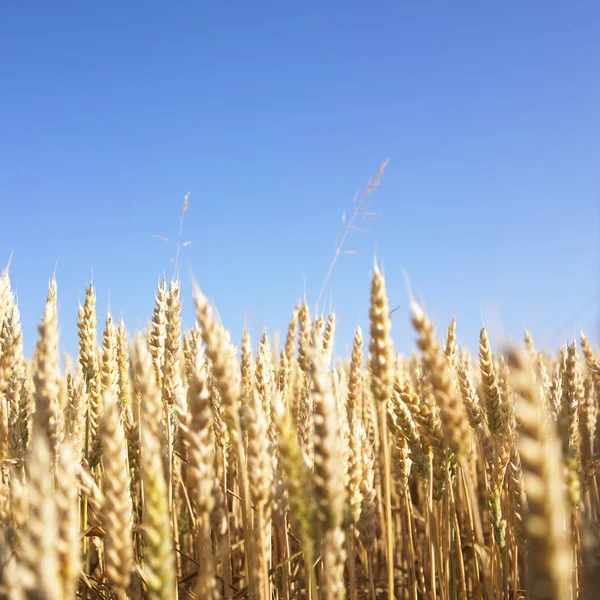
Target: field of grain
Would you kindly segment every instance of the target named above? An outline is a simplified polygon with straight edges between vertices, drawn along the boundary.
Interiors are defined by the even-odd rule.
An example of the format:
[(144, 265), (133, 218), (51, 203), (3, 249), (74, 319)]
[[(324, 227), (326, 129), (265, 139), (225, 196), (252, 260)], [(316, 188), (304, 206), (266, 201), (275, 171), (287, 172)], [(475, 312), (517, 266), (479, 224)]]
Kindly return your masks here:
[(260, 340), (232, 340), (201, 290), (194, 291), (196, 322), (190, 331), (182, 331), (179, 280), (162, 281), (157, 288), (155, 309), (146, 332), (127, 332), (123, 323), (96, 313), (96, 292), (90, 284), (78, 313), (79, 349), (77, 359), (60, 366), (57, 282), (51, 279), (33, 358), (24, 357), (19, 312), (7, 269), (0, 278), (0, 569), (2, 598), (27, 599), (292, 599), (569, 599), (598, 597), (598, 526), (597, 433), (600, 372), (597, 356), (585, 337), (548, 355), (538, 351), (527, 331), (521, 348), (491, 348), (485, 328), (480, 331), (479, 356), (472, 356), (459, 344), (460, 323), (450, 322), (444, 339), (438, 339), (428, 315), (412, 300), (410, 317), (417, 349), (408, 357), (394, 351), (384, 275), (376, 267), (372, 278), (369, 332), (356, 329), (351, 357), (333, 361), (336, 314), (316, 314), (305, 302), (292, 309), (288, 332), (280, 351), (273, 347), (266, 332)]

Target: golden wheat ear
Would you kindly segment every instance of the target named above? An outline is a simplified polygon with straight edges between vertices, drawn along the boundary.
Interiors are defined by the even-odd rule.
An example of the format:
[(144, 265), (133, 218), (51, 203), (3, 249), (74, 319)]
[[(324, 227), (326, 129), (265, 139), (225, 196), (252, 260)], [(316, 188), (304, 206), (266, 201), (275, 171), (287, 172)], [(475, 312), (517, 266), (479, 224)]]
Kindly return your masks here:
[(62, 588), (63, 598), (72, 598), (76, 597), (81, 565), (81, 550), (79, 526), (79, 493), (78, 477), (80, 453), (74, 452), (69, 442), (65, 442), (61, 447), (56, 480), (56, 497), (58, 532), (58, 554), (59, 572)]
[(130, 582), (134, 561), (132, 533), (133, 518), (132, 503), (130, 492), (130, 476), (126, 440), (116, 396), (115, 397), (109, 387), (104, 396), (104, 411), (101, 427), (101, 436), (103, 447), (103, 467), (104, 471), (103, 482), (105, 500), (102, 517), (103, 528), (105, 532), (104, 542), (105, 552), (105, 570), (116, 596), (125, 599)]
[(39, 431), (46, 435), (52, 455), (56, 455), (61, 434), (62, 422), (62, 416), (59, 403), (59, 365), (58, 332), (57, 294), (56, 281), (52, 279), (49, 286), (46, 304), (42, 321), (38, 328), (39, 336), (36, 346), (36, 358), (33, 379), (35, 410), (35, 419), (39, 427)]
[(175, 597), (175, 589), (176, 583), (172, 528), (168, 507), (168, 491), (165, 479), (159, 444), (150, 431), (144, 431), (142, 435), (143, 456), (142, 467), (142, 477), (144, 484), (144, 530), (145, 536), (143, 577), (146, 584), (148, 598), (152, 600), (170, 600)]
[(570, 527), (565, 519), (564, 484), (561, 466), (562, 461), (560, 444), (553, 421), (546, 417), (531, 366), (522, 352), (512, 350), (508, 355), (514, 389), (518, 396), (517, 415), (520, 427), (518, 445), (524, 477), (527, 505), (525, 516), (525, 528), (529, 544), (528, 554), (531, 591), (536, 598), (557, 600), (570, 597)]
[(423, 353), (423, 362), (428, 374), (433, 394), (439, 408), (442, 429), (447, 446), (459, 460), (465, 453), (468, 426), (461, 399), (454, 387), (450, 364), (435, 337), (433, 325), (420, 307), (413, 300), (412, 307), (412, 323), (418, 335), (417, 344)]
[(43, 429), (41, 424), (36, 424), (33, 434), (30, 454), (27, 461), (26, 516), (22, 526), (16, 531), (15, 548), (18, 559), (19, 578), (27, 598), (46, 598), (57, 600), (62, 597), (62, 588), (59, 570), (59, 537), (56, 496), (53, 487), (53, 475), (56, 458), (52, 452), (47, 430)]

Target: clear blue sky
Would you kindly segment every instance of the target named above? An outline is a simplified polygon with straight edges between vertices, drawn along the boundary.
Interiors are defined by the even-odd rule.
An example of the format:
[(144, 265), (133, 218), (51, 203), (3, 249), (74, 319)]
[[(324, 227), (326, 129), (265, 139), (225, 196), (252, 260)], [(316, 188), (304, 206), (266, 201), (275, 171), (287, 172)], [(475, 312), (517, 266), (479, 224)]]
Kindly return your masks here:
[(360, 254), (341, 257), (327, 293), (339, 316), (339, 353), (344, 353), (357, 320), (367, 327), (369, 283), (375, 252), (387, 275), (391, 305), (402, 305), (394, 317), (394, 336), (399, 349), (413, 346), (403, 268), (441, 329), (456, 312), (460, 339), (474, 348), (484, 314), (495, 342), (505, 335), (521, 338), (523, 321), (530, 326), (539, 343), (557, 344), (583, 326), (598, 338), (600, 155), (600, 4), (596, 2), (280, 2), (128, 2), (4, 2), (0, 14), (0, 201), (2, 220), (0, 263), (14, 253), (10, 274), (19, 294), (27, 351), (32, 351), (48, 280), (57, 263), (62, 340), (69, 351), (76, 350), (76, 307), (92, 274), (103, 314), (109, 295), (113, 312), (122, 312), (130, 329), (144, 326), (153, 309), (153, 290), (162, 271), (169, 273), (173, 247), (152, 238), (153, 233), (175, 239), (183, 193), (192, 192), (183, 235), (193, 243), (183, 251), (185, 320), (191, 324), (190, 272), (213, 300), (236, 341), (246, 318), (256, 336), (263, 325), (283, 330), (305, 283), (309, 301), (313, 302), (329, 265), (341, 214), (385, 158), (391, 159), (373, 207), (383, 213), (370, 232), (353, 236), (348, 245)]

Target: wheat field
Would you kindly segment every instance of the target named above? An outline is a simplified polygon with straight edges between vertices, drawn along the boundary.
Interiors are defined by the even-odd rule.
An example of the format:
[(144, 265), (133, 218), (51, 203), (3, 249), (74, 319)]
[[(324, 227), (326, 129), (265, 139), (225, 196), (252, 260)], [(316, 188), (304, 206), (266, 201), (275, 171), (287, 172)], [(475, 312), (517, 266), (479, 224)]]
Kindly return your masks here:
[(531, 334), (525, 332), (522, 347), (492, 349), (486, 330), (481, 330), (478, 356), (473, 356), (458, 343), (459, 324), (452, 320), (443, 339), (437, 339), (433, 323), (417, 303), (412, 300), (410, 320), (417, 350), (408, 357), (396, 353), (390, 337), (391, 321), (383, 273), (376, 267), (372, 276), (369, 332), (356, 328), (351, 356), (333, 361), (336, 314), (316, 314), (304, 301), (294, 308), (282, 348), (274, 348), (267, 333), (252, 341), (246, 332), (237, 347), (201, 290), (194, 289), (195, 325), (182, 332), (180, 281), (161, 281), (156, 292), (155, 309), (146, 331), (133, 334), (109, 315), (96, 314), (96, 291), (90, 283), (78, 316), (79, 356), (60, 364), (57, 282), (51, 279), (33, 358), (24, 357), (19, 312), (7, 269), (0, 278), (0, 557), (1, 597), (13, 599), (280, 599), (569, 599), (597, 597), (599, 501), (597, 439), (600, 372), (597, 357), (585, 335), (551, 355), (536, 350)]

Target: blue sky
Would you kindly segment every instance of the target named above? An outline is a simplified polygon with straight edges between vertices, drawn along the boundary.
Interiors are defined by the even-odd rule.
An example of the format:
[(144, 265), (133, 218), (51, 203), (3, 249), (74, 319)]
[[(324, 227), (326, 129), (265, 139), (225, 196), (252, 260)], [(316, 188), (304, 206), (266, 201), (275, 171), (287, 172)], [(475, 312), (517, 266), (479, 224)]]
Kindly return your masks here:
[(583, 327), (598, 340), (600, 153), (600, 3), (544, 2), (525, 2), (176, 2), (7, 2), (0, 14), (0, 202), (3, 225), (0, 240), (0, 263), (12, 256), (11, 275), (19, 295), (27, 352), (33, 349), (48, 279), (57, 265), (62, 344), (76, 350), (76, 308), (93, 273), (102, 314), (108, 302), (133, 330), (145, 325), (152, 312), (154, 288), (161, 273), (170, 273), (173, 247), (152, 237), (154, 233), (175, 239), (183, 194), (191, 192), (183, 235), (193, 243), (182, 252), (185, 320), (191, 324), (190, 272), (215, 303), (236, 341), (246, 321), (256, 337), (263, 326), (284, 330), (293, 307), (306, 286), (308, 301), (314, 302), (330, 262), (340, 218), (383, 159), (391, 159), (372, 206), (383, 214), (368, 233), (351, 235), (347, 246), (360, 254), (341, 257), (326, 295), (339, 315), (338, 353), (345, 353), (356, 322), (367, 328), (369, 283), (375, 253), (386, 272), (391, 305), (401, 305), (393, 317), (397, 347), (407, 351), (413, 343), (403, 269), (442, 331), (455, 312), (460, 340), (474, 349), (483, 315), (489, 325), (493, 343), (520, 336), (525, 322), (541, 345), (556, 345)]

